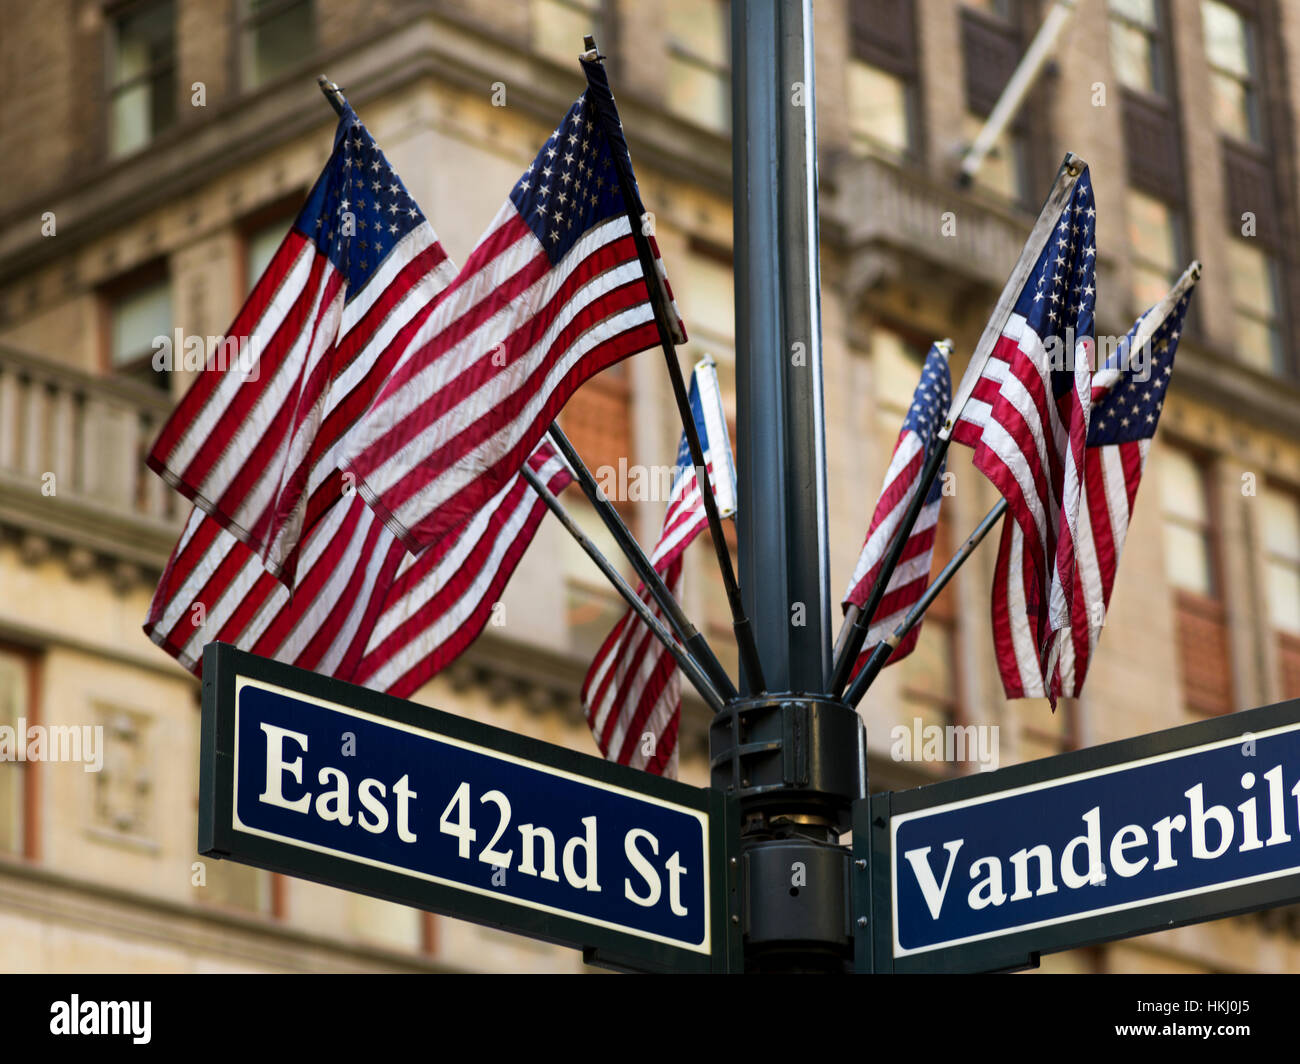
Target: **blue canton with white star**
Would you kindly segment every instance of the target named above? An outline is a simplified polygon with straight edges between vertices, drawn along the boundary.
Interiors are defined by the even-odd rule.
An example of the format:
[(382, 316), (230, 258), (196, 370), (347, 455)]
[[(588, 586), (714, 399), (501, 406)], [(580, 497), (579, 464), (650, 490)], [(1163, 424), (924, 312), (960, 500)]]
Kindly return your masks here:
[[(909, 430), (916, 433), (923, 442), (927, 458), (934, 445), (936, 433), (945, 421), (952, 399), (951, 373), (946, 359), (937, 344), (932, 345), (922, 368), (922, 374), (914, 393), (912, 404), (904, 420), (900, 437)], [(941, 497), (945, 460), (932, 482), (925, 503), (932, 503)]]
[[(620, 125), (610, 128), (610, 122), (618, 123), (617, 114), (600, 64), (583, 62), (589, 83), (510, 193), (510, 199), (538, 239), (552, 264), (559, 262), (586, 231), (604, 221), (628, 213), (619, 186), (618, 163), (613, 152), (628, 156)], [(604, 115), (597, 109), (600, 98), (604, 97)], [(627, 173), (631, 173), (630, 157), (623, 160)]]
[(395, 244), (426, 220), (374, 140), (349, 106), (341, 116), (331, 157), (294, 224), (296, 229), (315, 242), (318, 248), (345, 277), (349, 302), (376, 272)]
[[(1015, 307), (1046, 346), (1052, 336), (1058, 339), (1067, 358), (1072, 359), (1076, 342), (1093, 335), (1096, 288), (1095, 208), (1089, 172), (1086, 166), (1078, 179), (1053, 231), (1028, 278)], [(1074, 389), (1071, 362), (1052, 368), (1053, 394), (1058, 398)]]
[[(1191, 293), (1181, 298), (1151, 338), (1149, 360), (1139, 358), (1137, 365), (1126, 368), (1112, 387), (1093, 402), (1086, 446), (1095, 447), (1134, 442), (1153, 438), (1171, 377), (1174, 358)], [(1127, 352), (1137, 328), (1136, 324), (1121, 347), (1121, 353)], [(1142, 372), (1139, 379), (1138, 369), (1149, 367), (1149, 372)]]

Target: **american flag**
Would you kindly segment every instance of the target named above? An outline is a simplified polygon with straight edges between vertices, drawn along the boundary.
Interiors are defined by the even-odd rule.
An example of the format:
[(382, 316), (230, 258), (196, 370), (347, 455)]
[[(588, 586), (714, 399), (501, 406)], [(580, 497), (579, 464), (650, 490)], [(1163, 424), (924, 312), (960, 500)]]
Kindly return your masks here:
[(358, 117), (347, 107), (339, 120), (332, 155), (290, 230), (229, 330), (228, 337), (247, 337), (252, 373), (222, 370), (215, 353), (165, 425), (147, 461), (150, 467), (215, 521), (262, 556), (267, 569), (292, 587), (298, 546), (304, 529), (341, 496), (336, 450), (351, 424), (369, 405), (413, 333), (417, 331), (456, 274), (437, 236)]
[[(598, 650), (582, 686), (581, 701), (594, 738), (606, 758), (656, 774), (677, 777), (680, 706), (680, 679), (674, 658), (631, 611), (625, 613)], [(677, 453), (676, 470), (661, 534), (650, 560), (674, 596), (680, 600), (684, 550), (708, 524), (685, 433)], [(720, 516), (735, 514), (736, 478), (721, 396), (713, 363), (707, 360), (697, 365), (691, 380), (689, 398)], [(637, 592), (661, 621), (667, 621), (642, 584)]]
[[(1078, 697), (1104, 623), (1138, 488), (1171, 377), (1175, 354), (1197, 274), (1190, 269), (1172, 291), (1139, 319), (1121, 345), (1093, 377), (1091, 415), (1084, 461), (1084, 486), (1076, 543), (1077, 563), (1070, 634), (1062, 641), (1052, 686), (1068, 697)], [(1024, 618), (1023, 532), (1017, 523), (1005, 529), (995, 571), (994, 630), (1000, 668), (1008, 697), (1044, 697), (1047, 690), (1036, 670), (1034, 646)], [(1130, 351), (1149, 350), (1149, 358), (1130, 359)]]
[[(1071, 627), (1085, 444), (1088, 435), (1094, 341), (1095, 269), (1095, 211), (1089, 174), (1086, 166), (1077, 178), (1048, 241), (1029, 274), (971, 396), (953, 429), (952, 438), (975, 448), (974, 463), (1007, 499), (1011, 520), (1004, 523), (1000, 555), (1008, 549), (1012, 525), (1020, 527), (1023, 601), (1007, 602), (1007, 584), (994, 585), (994, 611), (1015, 609), (1023, 621), (1033, 654), (1023, 665), (1023, 677), (1043, 688), (1054, 706), (1060, 688), (1055, 663)], [(996, 645), (1005, 680), (1013, 661), (1010, 646)]]
[[(863, 547), (843, 601), (844, 608), (865, 606), (878, 576), (884, 556), (918, 488), (918, 480), (951, 403), (952, 385), (946, 352), (935, 343), (927, 354), (913, 399), (900, 431)], [(941, 464), (874, 617), (854, 670), (855, 674), (878, 643), (889, 636), (923, 594), (928, 583), (943, 486), (943, 468)], [(902, 659), (913, 650), (921, 627), (918, 623), (890, 654), (889, 664)]]
[[(299, 579), (292, 591), (266, 572), (258, 555), (195, 507), (158, 585), (144, 628), (147, 636), (198, 676), (203, 645), (215, 639), (263, 656), (405, 697), (410, 695), (467, 647), (483, 630), (545, 513), (545, 503), (517, 474), (457, 537), (449, 537), (417, 558), (410, 555), (355, 493), (329, 510), (304, 538)], [(570, 472), (547, 442), (542, 442), (528, 462), (557, 495), (571, 480)]]
[[(589, 83), (519, 180), (447, 293), (420, 328), (403, 359), (348, 443), (344, 467), (357, 477), (359, 491), (414, 554), (465, 525), (515, 472), (576, 388), (595, 373), (659, 342), (659, 333), (619, 182), (620, 167), (632, 167), (602, 65), (583, 61)], [(683, 335), (674, 308), (670, 325)], [(651, 282), (667, 288), (660, 270)]]
[[(249, 480), (247, 467), (212, 465), (209, 495), (231, 500), (241, 492), (247, 509), (263, 503), (254, 526), (269, 529), (279, 486), (296, 484), (298, 514), (311, 510), (316, 518), (291, 556), (293, 588), (284, 585), (253, 545), (230, 531), (230, 522), (195, 506), (158, 584), (144, 628), (151, 639), (197, 675), (204, 643), (215, 639), (307, 669), (408, 694), (478, 636), (540, 522), (545, 505), (518, 475), (485, 504), (459, 538), (451, 538), (415, 563), (357, 493), (343, 490), (335, 475), (337, 450), (350, 425), (372, 400), (404, 339), (443, 293), (456, 272), (434, 233), (353, 112), (344, 110), (330, 162), (231, 331), (250, 320), (266, 339), (255, 380), (246, 380), (236, 370), (203, 372), (166, 427), (155, 454), (206, 448), (185, 421), (202, 415), (213, 433), (235, 433), (222, 455), (238, 456), (238, 447), (294, 459), (293, 474)], [(332, 299), (344, 301), (333, 350), (308, 360), (313, 327), (303, 319), (290, 327), (289, 314), (315, 309)], [(571, 476), (548, 445), (540, 444), (528, 461), (558, 493)], [(285, 280), (305, 263), (315, 279), (310, 290)], [(215, 478), (224, 468), (234, 483), (225, 486)], [(315, 411), (301, 407), (307, 396), (315, 397)]]

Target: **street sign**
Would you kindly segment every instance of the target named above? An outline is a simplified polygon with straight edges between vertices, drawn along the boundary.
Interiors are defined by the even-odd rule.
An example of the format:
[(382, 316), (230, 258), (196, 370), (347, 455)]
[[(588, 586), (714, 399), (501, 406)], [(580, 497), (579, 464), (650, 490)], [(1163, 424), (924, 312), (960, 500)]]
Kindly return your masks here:
[(1044, 953), (1300, 901), (1300, 699), (1042, 760), (867, 799), (855, 808), (856, 905), (875, 929), (858, 940), (858, 970), (895, 971), (986, 971), (1027, 966)]
[(728, 836), (738, 830), (734, 805), (718, 793), (667, 780), (213, 643), (204, 648), (199, 851), (582, 949), (590, 962), (649, 971), (726, 971), (740, 968), (738, 932), (727, 914), (734, 887), (726, 859)]

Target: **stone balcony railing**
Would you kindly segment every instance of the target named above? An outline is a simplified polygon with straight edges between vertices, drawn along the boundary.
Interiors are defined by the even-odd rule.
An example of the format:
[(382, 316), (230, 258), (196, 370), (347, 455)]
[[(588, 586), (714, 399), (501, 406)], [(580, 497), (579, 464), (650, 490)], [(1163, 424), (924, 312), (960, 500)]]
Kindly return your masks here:
[[(845, 291), (854, 303), (882, 282), (911, 278), (942, 279), (942, 286), (951, 290), (954, 285), (993, 296), (1002, 289), (1023, 248), (1034, 222), (1034, 215), (999, 201), (984, 191), (959, 189), (954, 181), (916, 167), (905, 167), (884, 157), (841, 158), (828, 168), (827, 193), (821, 202), (824, 239), (846, 256)], [(1118, 291), (1113, 256), (1102, 254), (1098, 263), (1099, 289)]]
[(0, 343), (0, 526), (16, 534), (25, 551), (42, 557), (55, 544), (68, 550), (70, 560), (80, 568), (107, 561), (121, 574), (157, 572), (173, 546), (186, 508), (183, 501), (144, 466), (144, 457), (173, 406), (170, 397), (129, 382), (92, 375)]

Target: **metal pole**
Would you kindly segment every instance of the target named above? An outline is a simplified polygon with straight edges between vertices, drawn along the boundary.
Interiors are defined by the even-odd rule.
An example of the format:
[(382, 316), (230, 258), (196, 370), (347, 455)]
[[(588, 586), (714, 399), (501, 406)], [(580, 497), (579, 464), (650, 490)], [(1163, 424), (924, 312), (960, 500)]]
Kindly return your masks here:
[(875, 610), (879, 605), (948, 447), (954, 427), (977, 384), (1031, 271), (1052, 233), (1062, 210), (1087, 164), (1080, 157), (1067, 152), (1048, 197), (978, 343), (918, 481), (917, 490), (892, 540), (867, 603), (856, 615), (847, 638), (839, 644), (830, 690), (831, 697), (839, 698), (848, 682), (852, 666), (861, 651)]
[(720, 712), (724, 707), (721, 699), (698, 664), (677, 642), (668, 630), (585, 534), (542, 480), (531, 467), (526, 464), (520, 470), (525, 479), (588, 555), (637, 615), (676, 659), (683, 672), (715, 713)]
[(811, 3), (806, 0), (739, 0), (733, 3), (733, 158), (739, 491), (743, 502), (737, 514), (740, 575), (747, 611), (753, 619), (769, 690), (824, 693), (830, 673), (830, 603), (821, 345), (817, 180)]
[(610, 501), (605, 497), (574, 447), (557, 423), (552, 423), (549, 430), (551, 440), (577, 477), (578, 482), (587, 498), (636, 570), (637, 574), (668, 620), (669, 625), (685, 647), (698, 661), (724, 699), (736, 698), (736, 688), (704, 638), (689, 619)]
[[(619, 150), (615, 142), (613, 152), (616, 172), (655, 318), (662, 348), (684, 432), (696, 471), (711, 538), (733, 621), (742, 673), (756, 690), (766, 690), (764, 672), (750, 620), (746, 613), (704, 458), (704, 454), (676, 351), (674, 336), (679, 330), (644, 227), (644, 212), (626, 151)], [(621, 127), (593, 93), (592, 99), (606, 136), (612, 142), (622, 137)], [(592, 36), (584, 38), (584, 63), (603, 63)]]
[[(653, 618), (646, 622), (679, 661), (689, 659), (693, 668), (683, 667), (695, 687), (715, 712), (722, 708), (722, 699), (736, 696), (734, 686), (703, 637), (688, 619), (617, 513), (603, 496), (588, 470), (556, 422), (549, 429), (552, 440), (574, 473), (576, 479), (673, 628), (682, 646)], [(649, 615), (648, 609), (567, 513), (557, 498), (542, 486), (526, 463), (521, 471), (528, 481), (644, 621)], [(320, 74), (317, 85), (336, 112), (341, 115), (347, 106), (346, 98), (337, 84)]]
[(958, 181), (963, 185), (971, 184), (987, 156), (1008, 124), (1013, 120), (1030, 89), (1050, 57), (1059, 38), (1075, 12), (1076, 0), (1056, 0), (1013, 73), (987, 120), (962, 160)]
[(738, 798), (742, 816), (740, 866), (747, 971), (845, 971), (853, 957), (849, 892), (851, 854), (837, 842), (850, 828), (852, 802), (866, 793), (864, 733), (852, 709), (825, 696), (830, 670), (830, 604), (819, 292), (816, 142), (811, 0), (732, 0), (733, 144), (739, 505), (737, 515), (741, 580), (747, 614), (752, 616), (770, 694), (759, 695), (751, 675), (742, 674), (742, 697), (731, 702), (710, 727), (711, 785)]
[(854, 707), (858, 704), (874, 679), (887, 663), (893, 651), (916, 624), (920, 622), (925, 612), (988, 533), (1007, 511), (1008, 505), (1005, 499), (1000, 499), (981, 521), (962, 546), (930, 584), (923, 595), (889, 636), (877, 645), (863, 667), (853, 678), (844, 700)]

